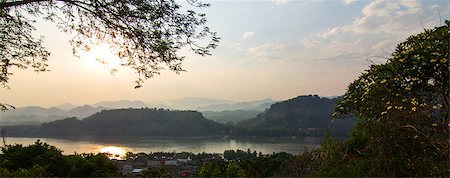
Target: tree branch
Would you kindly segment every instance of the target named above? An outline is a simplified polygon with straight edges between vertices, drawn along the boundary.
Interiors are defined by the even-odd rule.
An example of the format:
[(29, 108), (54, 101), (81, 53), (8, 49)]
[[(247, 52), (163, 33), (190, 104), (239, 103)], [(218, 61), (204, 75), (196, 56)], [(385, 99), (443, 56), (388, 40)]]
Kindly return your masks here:
[(0, 4), (0, 9), (4, 9), (5, 8), (19, 6), (31, 3), (46, 1), (49, 1), (47, 0), (24, 0), (20, 1), (7, 2), (1, 1)]

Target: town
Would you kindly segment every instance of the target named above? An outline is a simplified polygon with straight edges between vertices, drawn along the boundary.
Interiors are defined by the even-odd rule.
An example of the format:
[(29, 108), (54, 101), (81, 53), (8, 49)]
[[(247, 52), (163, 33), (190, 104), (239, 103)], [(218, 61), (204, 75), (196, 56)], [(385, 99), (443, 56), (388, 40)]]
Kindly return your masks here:
[[(153, 177), (157, 176), (172, 177), (193, 177), (224, 176), (244, 176), (249, 173), (246, 169), (249, 160), (264, 159), (272, 159), (275, 157), (281, 157), (294, 158), (293, 155), (286, 153), (262, 154), (261, 152), (251, 151), (249, 148), (247, 151), (239, 150), (225, 150), (224, 153), (205, 153), (205, 152), (196, 154), (188, 152), (183, 152), (179, 153), (173, 152), (156, 152), (147, 154), (145, 153), (135, 153), (127, 152), (123, 159), (117, 159), (117, 155), (105, 154), (110, 157), (115, 157), (110, 161), (116, 166), (117, 166), (123, 175), (129, 177)], [(275, 164), (271, 166), (282, 165), (280, 164)]]

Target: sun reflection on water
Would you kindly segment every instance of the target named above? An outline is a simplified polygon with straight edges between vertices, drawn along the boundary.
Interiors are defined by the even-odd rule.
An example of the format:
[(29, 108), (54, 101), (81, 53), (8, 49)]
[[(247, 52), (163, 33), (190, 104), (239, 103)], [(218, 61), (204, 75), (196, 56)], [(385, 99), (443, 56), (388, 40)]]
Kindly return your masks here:
[(105, 153), (111, 159), (116, 159), (120, 160), (125, 159), (126, 153), (127, 152), (125, 148), (121, 147), (111, 146), (107, 146), (102, 148), (98, 151), (101, 153)]

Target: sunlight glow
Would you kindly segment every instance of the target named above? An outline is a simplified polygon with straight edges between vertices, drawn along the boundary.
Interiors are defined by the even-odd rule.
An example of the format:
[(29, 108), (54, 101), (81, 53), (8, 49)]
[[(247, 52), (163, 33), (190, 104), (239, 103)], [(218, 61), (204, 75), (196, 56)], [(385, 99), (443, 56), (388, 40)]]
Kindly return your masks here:
[(116, 55), (115, 55), (113, 51), (109, 46), (105, 44), (100, 44), (102, 45), (94, 46), (88, 51), (84, 51), (80, 52), (79, 56), (83, 59), (94, 61), (89, 63), (93, 65), (93, 66), (97, 66), (107, 70), (111, 71), (115, 70), (119, 68), (121, 63), (121, 59)]
[(116, 159), (120, 160), (125, 158), (126, 154), (127, 151), (124, 148), (120, 147), (110, 146), (105, 147), (101, 148), (99, 152), (107, 154), (110, 159)]

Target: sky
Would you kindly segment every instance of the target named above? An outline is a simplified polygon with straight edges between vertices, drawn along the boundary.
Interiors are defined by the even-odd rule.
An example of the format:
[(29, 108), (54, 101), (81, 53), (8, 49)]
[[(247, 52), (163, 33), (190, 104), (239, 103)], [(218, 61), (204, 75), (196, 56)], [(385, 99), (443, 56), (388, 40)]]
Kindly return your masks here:
[[(203, 57), (188, 51), (180, 54), (186, 56), (183, 66), (186, 71), (179, 74), (164, 70), (160, 75), (146, 81), (141, 89), (134, 89), (134, 81), (138, 77), (130, 70), (122, 67), (114, 76), (109, 73), (110, 66), (102, 65), (95, 60), (96, 55), (112, 59), (116, 57), (100, 46), (97, 53), (81, 53), (79, 58), (73, 56), (69, 42), (71, 35), (59, 31), (54, 23), (38, 20), (35, 35), (44, 36), (44, 45), (52, 53), (48, 61), (50, 71), (37, 73), (30, 70), (22, 70), (14, 69), (8, 85), (10, 89), (0, 88), (0, 102), (21, 106), (37, 105), (49, 107), (65, 103), (70, 103), (78, 105), (91, 104), (101, 101), (124, 100), (138, 100), (150, 102), (189, 97), (199, 97), (243, 101), (271, 98), (277, 100), (283, 100), (306, 94), (317, 94), (321, 96), (335, 96), (344, 94), (347, 86), (372, 64), (384, 63), (398, 43), (403, 41), (409, 36), (444, 23), (444, 19), (450, 19), (450, 2), (444, 0), (426, 1), (404, 0), (399, 1), (391, 0), (362, 1), (356, 0), (316, 0), (300, 1), (278, 0), (253, 1), (241, 0), (224, 0), (220, 1), (203, 1), (211, 3), (211, 8), (196, 10), (206, 14), (208, 19), (207, 25), (222, 38), (217, 49), (213, 50), (211, 56)], [(187, 5), (185, 1), (178, 1), (183, 6)]]

